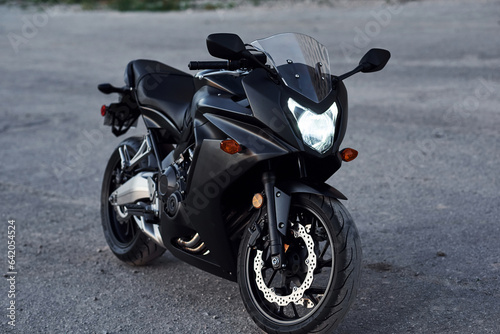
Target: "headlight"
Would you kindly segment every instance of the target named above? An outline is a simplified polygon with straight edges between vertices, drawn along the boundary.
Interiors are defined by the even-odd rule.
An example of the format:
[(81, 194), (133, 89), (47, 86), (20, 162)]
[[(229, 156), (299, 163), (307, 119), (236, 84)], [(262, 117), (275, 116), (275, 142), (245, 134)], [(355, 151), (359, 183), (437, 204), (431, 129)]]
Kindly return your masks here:
[(336, 103), (333, 103), (326, 111), (321, 114), (316, 113), (307, 108), (300, 105), (294, 99), (288, 98), (288, 107), (294, 116), (296, 120), (304, 142), (306, 144), (318, 152), (323, 153), (332, 147), (334, 140), (336, 119), (338, 114), (338, 109)]

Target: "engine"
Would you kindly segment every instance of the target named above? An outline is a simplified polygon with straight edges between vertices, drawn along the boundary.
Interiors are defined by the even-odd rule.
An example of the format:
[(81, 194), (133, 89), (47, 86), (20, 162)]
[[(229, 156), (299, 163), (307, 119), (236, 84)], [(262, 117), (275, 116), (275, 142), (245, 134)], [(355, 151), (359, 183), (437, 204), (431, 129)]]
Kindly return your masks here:
[(158, 190), (159, 194), (162, 198), (164, 204), (163, 207), (164, 212), (170, 217), (175, 217), (178, 211), (180, 203), (184, 199), (184, 195), (187, 179), (187, 173), (191, 162), (187, 159), (181, 158), (176, 162), (167, 167), (159, 177), (158, 186)]
[[(181, 158), (167, 167), (160, 176), (158, 182), (158, 192), (163, 201), (163, 210), (165, 214), (172, 218), (176, 216), (185, 193), (187, 178), (187, 176), (191, 162), (191, 152), (189, 152), (190, 158), (186, 159), (181, 155)], [(183, 250), (192, 254), (201, 254), (205, 255), (209, 253), (204, 242), (201, 239), (199, 233), (193, 235), (182, 237), (176, 239), (177, 245)]]

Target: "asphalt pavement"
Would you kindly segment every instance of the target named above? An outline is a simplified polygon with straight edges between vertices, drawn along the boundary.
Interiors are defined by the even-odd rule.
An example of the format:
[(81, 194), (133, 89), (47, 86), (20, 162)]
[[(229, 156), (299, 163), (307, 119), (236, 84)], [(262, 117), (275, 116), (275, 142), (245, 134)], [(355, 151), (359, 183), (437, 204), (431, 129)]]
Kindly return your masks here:
[[(212, 32), (236, 32), (247, 42), (284, 31), (307, 33), (326, 45), (331, 54), (332, 70), (337, 75), (354, 68), (364, 52), (373, 47), (390, 49), (393, 58), (382, 72), (358, 75), (346, 80), (350, 101), (348, 130), (343, 146), (359, 150), (359, 158), (347, 164), (328, 181), (350, 198), (345, 204), (354, 217), (362, 239), (364, 256), (361, 287), (355, 304), (337, 331), (342, 333), (500, 333), (500, 167), (500, 2), (491, 0), (425, 0), (393, 4), (383, 1), (335, 2), (333, 6), (276, 4), (259, 8), (250, 6), (227, 10), (160, 13), (121, 13), (109, 11), (81, 11), (71, 7), (51, 7), (40, 11), (0, 5), (0, 273), (6, 277), (0, 284), (0, 332), (37, 333), (259, 333), (240, 301), (238, 285), (203, 272), (176, 259), (168, 252), (151, 266), (130, 267), (117, 260), (106, 245), (100, 224), (99, 203), (100, 185), (107, 159), (121, 138), (115, 138), (102, 123), (99, 107), (113, 100), (97, 92), (96, 85), (105, 81), (121, 86), (125, 65), (134, 58), (155, 59), (186, 71), (189, 60), (211, 60), (205, 48), (205, 37)], [(143, 126), (126, 135), (141, 135)], [(15, 255), (7, 252), (15, 240)]]

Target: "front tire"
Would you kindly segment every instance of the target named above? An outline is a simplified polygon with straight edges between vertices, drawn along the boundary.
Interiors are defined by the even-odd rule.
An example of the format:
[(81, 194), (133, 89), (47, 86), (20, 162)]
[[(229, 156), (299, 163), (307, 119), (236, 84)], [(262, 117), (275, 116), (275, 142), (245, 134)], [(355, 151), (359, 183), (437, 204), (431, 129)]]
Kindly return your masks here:
[[(240, 246), (238, 258), (238, 277), (241, 295), (246, 308), (258, 326), (269, 333), (331, 333), (339, 324), (354, 301), (360, 280), (361, 250), (359, 235), (350, 215), (343, 205), (335, 199), (322, 196), (306, 194), (296, 194), (292, 199), (289, 218), (289, 229), (284, 239), (285, 257), (287, 261), (287, 269), (273, 270), (270, 260), (267, 226), (267, 220), (263, 216), (245, 232)], [(249, 246), (250, 237), (255, 233), (255, 229), (262, 231), (253, 248)]]
[(138, 150), (142, 142), (142, 138), (138, 137), (130, 137), (120, 143), (111, 156), (109, 160), (104, 174), (101, 195), (101, 214), (103, 231), (108, 245), (117, 258), (131, 265), (144, 265), (154, 260), (163, 254), (166, 251), (149, 238), (137, 227), (134, 216), (126, 218), (121, 218), (119, 209), (114, 208), (109, 201), (109, 197), (114, 190), (136, 174), (138, 169), (147, 167), (147, 161), (142, 161), (132, 172), (124, 172), (121, 168), (121, 161), (118, 147), (126, 146), (129, 153), (133, 156)]

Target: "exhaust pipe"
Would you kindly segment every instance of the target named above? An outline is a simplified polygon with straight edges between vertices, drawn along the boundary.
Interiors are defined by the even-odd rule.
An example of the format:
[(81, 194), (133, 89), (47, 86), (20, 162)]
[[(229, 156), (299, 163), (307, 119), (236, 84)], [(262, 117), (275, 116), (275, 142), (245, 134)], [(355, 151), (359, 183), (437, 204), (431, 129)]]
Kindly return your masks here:
[(197, 244), (200, 240), (201, 239), (198, 233), (196, 233), (192, 239), (188, 241), (183, 240), (182, 238), (178, 238), (177, 242), (180, 246), (185, 247), (191, 248)]
[[(200, 235), (197, 233), (189, 240), (185, 240), (182, 238), (178, 238), (177, 240), (177, 244), (185, 250), (189, 252), (194, 254), (198, 254), (203, 252), (206, 250), (206, 246), (204, 242), (201, 241)], [(208, 254), (209, 253), (204, 253), (204, 255)]]

